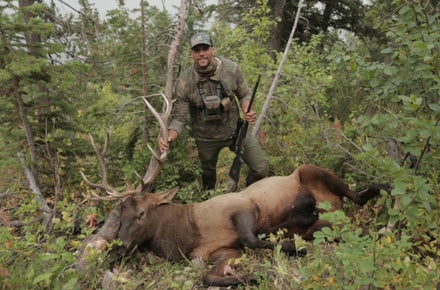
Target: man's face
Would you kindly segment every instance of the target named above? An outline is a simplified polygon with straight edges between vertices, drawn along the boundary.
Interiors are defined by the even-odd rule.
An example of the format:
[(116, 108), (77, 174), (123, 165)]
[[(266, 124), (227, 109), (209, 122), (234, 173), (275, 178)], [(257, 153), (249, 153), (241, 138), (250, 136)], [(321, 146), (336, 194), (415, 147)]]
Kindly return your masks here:
[(196, 46), (191, 49), (191, 53), (195, 63), (200, 67), (203, 68), (207, 67), (210, 64), (214, 61), (215, 52), (215, 48), (216, 47), (203, 44), (201, 44)]

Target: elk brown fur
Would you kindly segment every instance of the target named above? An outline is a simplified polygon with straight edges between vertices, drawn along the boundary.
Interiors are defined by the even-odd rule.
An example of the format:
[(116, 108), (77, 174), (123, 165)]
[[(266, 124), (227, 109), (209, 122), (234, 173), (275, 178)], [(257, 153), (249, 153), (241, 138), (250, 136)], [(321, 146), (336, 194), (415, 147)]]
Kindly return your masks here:
[[(344, 196), (361, 205), (379, 193), (381, 187), (375, 187), (358, 194), (352, 191), (329, 170), (311, 165), (304, 165), (288, 176), (275, 176), (266, 178), (255, 183), (241, 191), (217, 196), (202, 202), (190, 204), (176, 204), (171, 201), (179, 189), (175, 188), (164, 192), (130, 197), (121, 204), (121, 225), (117, 237), (128, 247), (143, 246), (157, 254), (171, 260), (177, 260), (183, 258), (201, 258), (207, 261), (220, 262), (216, 270), (204, 276), (203, 282), (207, 286), (211, 285), (224, 286), (245, 283), (246, 278), (227, 274), (229, 267), (227, 260), (240, 257), (242, 248), (274, 248), (274, 244), (268, 241), (260, 240), (257, 236), (262, 233), (274, 233), (279, 229), (286, 228), (290, 237), (297, 233), (307, 240), (313, 239), (313, 233), (325, 226), (330, 226), (327, 221), (319, 220), (317, 204), (329, 200), (333, 210), (342, 209)], [(296, 253), (294, 242), (282, 243), (282, 250), (292, 254)]]

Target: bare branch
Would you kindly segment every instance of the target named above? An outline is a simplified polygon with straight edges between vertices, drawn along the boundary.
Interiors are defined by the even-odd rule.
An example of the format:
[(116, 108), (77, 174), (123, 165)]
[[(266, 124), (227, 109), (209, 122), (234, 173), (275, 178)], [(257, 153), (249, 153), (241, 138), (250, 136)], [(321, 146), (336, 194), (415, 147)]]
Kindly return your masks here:
[(262, 112), (259, 117), (256, 123), (252, 134), (257, 135), (262, 125), (265, 116), (269, 108), (272, 97), (277, 87), (277, 85), (286, 61), (287, 61), (288, 54), (293, 41), (293, 37), (296, 30), (297, 25), (300, 15), (301, 10), (304, 0), (299, 0), (298, 7), (295, 19), (288, 42), (285, 48), (283, 57), (279, 66), (276, 74), (273, 81), (268, 95), (264, 104)]
[(177, 58), (180, 47), (184, 39), (184, 34), (186, 22), (188, 15), (188, 0), (181, 0), (180, 3), (179, 21), (175, 31), (168, 56), (168, 63), (167, 80), (165, 88), (165, 93), (166, 97), (170, 100), (172, 99), (172, 95), (176, 73), (177, 63)]

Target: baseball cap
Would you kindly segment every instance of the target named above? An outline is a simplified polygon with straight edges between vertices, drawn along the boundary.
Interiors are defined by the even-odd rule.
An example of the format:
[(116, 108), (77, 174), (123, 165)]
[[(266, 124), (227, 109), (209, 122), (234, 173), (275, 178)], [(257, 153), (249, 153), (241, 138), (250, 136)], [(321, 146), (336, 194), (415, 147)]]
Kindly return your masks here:
[(198, 45), (203, 44), (211, 46), (213, 46), (212, 40), (210, 36), (204, 33), (197, 33), (192, 36), (190, 41), (191, 45), (191, 49)]

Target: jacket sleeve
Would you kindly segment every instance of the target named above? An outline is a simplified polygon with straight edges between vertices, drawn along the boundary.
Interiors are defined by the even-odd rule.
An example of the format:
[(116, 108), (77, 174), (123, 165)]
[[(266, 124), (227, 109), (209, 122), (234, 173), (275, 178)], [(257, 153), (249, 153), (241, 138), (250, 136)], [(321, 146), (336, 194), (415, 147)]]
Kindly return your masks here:
[(190, 103), (188, 98), (188, 94), (185, 94), (185, 84), (180, 78), (177, 82), (175, 90), (175, 100), (173, 104), (172, 113), (172, 118), (170, 123), (169, 128), (176, 131), (180, 134), (179, 135), (183, 132), (185, 124), (187, 120), (190, 113)]
[(237, 64), (236, 63), (234, 70), (234, 74), (236, 77), (236, 89), (235, 93), (241, 104), (246, 100), (250, 100), (251, 98), (251, 92), (245, 80), (241, 69), (239, 65)]

